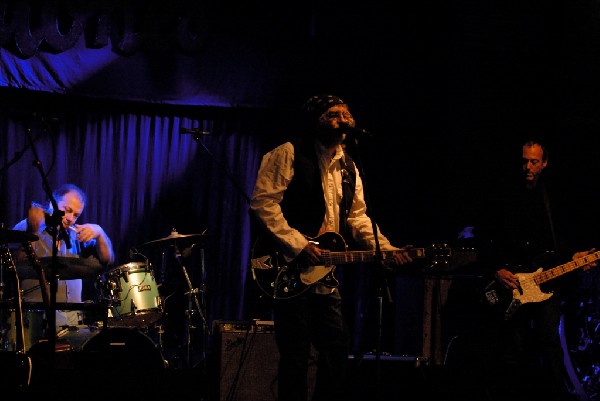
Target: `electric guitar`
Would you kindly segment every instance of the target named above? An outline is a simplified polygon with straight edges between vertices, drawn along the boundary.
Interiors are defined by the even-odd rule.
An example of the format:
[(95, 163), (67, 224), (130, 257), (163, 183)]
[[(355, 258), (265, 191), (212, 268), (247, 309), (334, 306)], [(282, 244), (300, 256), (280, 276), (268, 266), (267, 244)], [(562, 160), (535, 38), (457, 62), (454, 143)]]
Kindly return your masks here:
[(484, 290), (484, 299), (487, 304), (491, 306), (500, 306), (504, 311), (504, 317), (506, 321), (511, 318), (519, 307), (527, 303), (541, 302), (550, 298), (554, 294), (551, 292), (543, 292), (540, 288), (541, 284), (549, 281), (594, 262), (600, 259), (600, 250), (580, 258), (544, 271), (542, 266), (532, 273), (516, 273), (519, 284), (519, 288), (510, 290), (505, 288), (502, 284), (494, 280), (487, 285)]
[[(333, 274), (336, 266), (341, 265), (375, 261), (376, 254), (375, 250), (359, 251), (348, 251), (347, 246), (342, 236), (335, 232), (326, 232), (314, 238), (306, 237), (322, 250), (319, 265), (304, 265), (295, 260), (287, 261), (283, 254), (277, 251), (278, 248), (270, 237), (264, 236), (257, 239), (252, 248), (252, 254), (250, 262), (253, 278), (264, 293), (276, 299), (287, 299), (300, 295), (313, 285), (319, 283), (331, 288), (339, 286), (339, 282)], [(406, 252), (414, 259), (425, 257), (425, 248), (418, 248), (409, 247), (399, 250), (381, 251), (384, 264), (392, 260), (395, 254)]]

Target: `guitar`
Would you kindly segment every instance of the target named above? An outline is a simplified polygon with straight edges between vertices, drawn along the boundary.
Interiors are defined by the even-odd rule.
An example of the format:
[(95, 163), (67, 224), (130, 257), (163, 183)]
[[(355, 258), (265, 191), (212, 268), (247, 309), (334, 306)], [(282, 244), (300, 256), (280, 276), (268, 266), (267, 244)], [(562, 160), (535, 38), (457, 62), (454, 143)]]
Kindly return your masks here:
[(532, 273), (516, 273), (519, 284), (519, 288), (510, 290), (505, 288), (502, 284), (494, 280), (487, 285), (484, 290), (484, 299), (487, 304), (491, 306), (502, 306), (509, 305), (505, 308), (504, 315), (505, 320), (510, 319), (514, 314), (523, 304), (539, 302), (545, 301), (551, 297), (553, 293), (543, 292), (540, 288), (541, 284), (549, 281), (594, 262), (600, 258), (600, 250), (580, 258), (544, 271), (542, 266)]
[[(313, 285), (319, 283), (331, 288), (339, 286), (339, 282), (333, 275), (336, 265), (370, 262), (375, 260), (376, 254), (375, 250), (359, 251), (347, 251), (347, 246), (342, 236), (335, 232), (326, 232), (314, 238), (305, 236), (322, 250), (319, 265), (303, 265), (296, 260), (287, 261), (281, 252), (273, 251), (278, 248), (270, 237), (263, 236), (257, 239), (252, 248), (252, 253), (250, 265), (254, 279), (262, 291), (275, 299), (287, 299), (300, 295)], [(392, 260), (395, 254), (406, 252), (414, 259), (425, 257), (425, 248), (418, 248), (409, 247), (399, 250), (381, 251), (384, 264)]]

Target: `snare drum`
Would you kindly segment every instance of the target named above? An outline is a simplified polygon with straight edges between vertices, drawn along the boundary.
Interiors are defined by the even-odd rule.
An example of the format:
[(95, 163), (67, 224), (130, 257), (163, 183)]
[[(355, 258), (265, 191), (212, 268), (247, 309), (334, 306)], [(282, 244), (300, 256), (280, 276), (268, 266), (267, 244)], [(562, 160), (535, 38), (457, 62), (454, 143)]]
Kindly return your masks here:
[(112, 269), (107, 274), (107, 281), (112, 293), (114, 294), (109, 311), (109, 326), (142, 327), (152, 324), (162, 317), (162, 304), (155, 278), (151, 268), (146, 263), (140, 262), (132, 262)]

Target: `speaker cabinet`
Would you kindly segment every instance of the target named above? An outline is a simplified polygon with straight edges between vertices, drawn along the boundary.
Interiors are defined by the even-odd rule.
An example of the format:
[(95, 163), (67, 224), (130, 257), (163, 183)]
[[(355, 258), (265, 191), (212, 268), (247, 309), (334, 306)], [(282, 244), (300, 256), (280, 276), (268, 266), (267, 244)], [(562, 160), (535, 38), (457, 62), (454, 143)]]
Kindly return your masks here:
[[(219, 374), (218, 395), (213, 394), (213, 399), (223, 401), (277, 401), (277, 373), (279, 356), (274, 336), (273, 321), (240, 322), (224, 321), (214, 321), (213, 326), (214, 341), (213, 346), (217, 346), (216, 352), (217, 356), (216, 361)], [(314, 380), (316, 372), (316, 363), (311, 363), (309, 369), (309, 395), (314, 389)], [(316, 351), (313, 350), (312, 359), (316, 362)]]

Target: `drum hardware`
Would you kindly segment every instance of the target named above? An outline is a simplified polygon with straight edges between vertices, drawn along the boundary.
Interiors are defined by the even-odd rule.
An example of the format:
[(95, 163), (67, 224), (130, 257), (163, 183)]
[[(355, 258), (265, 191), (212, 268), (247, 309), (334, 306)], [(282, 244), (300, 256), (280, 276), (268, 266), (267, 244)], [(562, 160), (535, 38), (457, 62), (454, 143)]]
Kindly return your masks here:
[[(5, 287), (4, 278), (4, 269), (6, 265), (8, 269), (8, 264), (11, 259), (10, 251), (3, 241), (0, 241), (0, 303), (5, 303), (4, 296)], [(0, 350), (4, 350), (7, 345), (8, 339), (8, 331), (5, 327), (5, 322), (4, 316), (5, 310), (3, 307), (0, 311)], [(4, 233), (4, 223), (0, 223), (0, 228)]]
[(20, 295), (20, 290), (19, 281), (15, 264), (9, 249), (4, 244), (0, 244), (0, 270), (3, 270), (5, 266), (14, 273), (17, 294), (14, 318), (15, 337), (14, 340), (14, 349), (16, 357), (18, 386), (22, 389), (26, 388), (30, 385), (32, 365), (30, 357), (27, 355), (24, 322), (22, 311), (22, 299)]
[(157, 340), (158, 346), (161, 351), (161, 353), (164, 349), (163, 337), (165, 332), (164, 329), (163, 325), (159, 324), (156, 324), (154, 327), (156, 331), (157, 335)]
[[(187, 298), (187, 309), (185, 312), (185, 327), (183, 339), (183, 349), (186, 351), (183, 357), (184, 363), (184, 367), (192, 367), (191, 354), (191, 330), (196, 328), (192, 326), (192, 318), (197, 313), (201, 320), (202, 326), (202, 363), (206, 362), (206, 351), (208, 332), (208, 327), (205, 315), (206, 306), (205, 303), (205, 294), (206, 290), (205, 286), (206, 278), (204, 258), (204, 247), (200, 246), (201, 282), (200, 288), (193, 288), (191, 281), (184, 263), (183, 259), (189, 255), (200, 239), (206, 237), (206, 230), (200, 234), (179, 234), (174, 227), (169, 236), (156, 240), (147, 242), (142, 246), (155, 246), (159, 245), (173, 247), (175, 258), (183, 273), (187, 286), (187, 290), (184, 294)], [(192, 242), (190, 246), (181, 251), (183, 244), (189, 244)]]
[(166, 237), (144, 243), (142, 246), (148, 247), (149, 246), (155, 246), (162, 245), (160, 246), (175, 245), (180, 244), (184, 240), (190, 240), (199, 239), (206, 236), (206, 231), (200, 234), (179, 234), (176, 229), (172, 229), (171, 233)]
[[(95, 277), (103, 270), (103, 266), (97, 258), (93, 257), (85, 258), (56, 256), (57, 275), (59, 279), (65, 280)], [(17, 262), (17, 269), (20, 279), (38, 279), (39, 275), (30, 262), (22, 261), (24, 262)], [(53, 257), (40, 257), (39, 260), (46, 274), (50, 274), (53, 263)]]
[[(25, 351), (29, 351), (32, 347), (41, 342), (47, 342), (49, 336), (47, 320), (47, 311), (44, 303), (38, 302), (21, 302), (21, 312), (23, 324), (23, 331)], [(77, 311), (79, 321), (76, 326), (59, 326), (57, 333), (57, 337), (60, 332), (71, 330), (78, 327), (93, 328), (99, 329), (107, 326), (105, 317), (107, 308), (106, 304), (93, 302), (75, 303), (56, 302), (56, 309), (66, 311)], [(0, 351), (16, 351), (18, 347), (17, 341), (17, 337), (19, 326), (16, 302), (11, 302), (1, 306), (0, 315), (2, 319), (0, 322), (0, 326), (4, 327), (2, 337), (2, 343), (0, 346)], [(103, 320), (90, 322), (86, 321), (86, 313), (95, 316), (102, 314)], [(57, 345), (57, 351), (59, 350), (58, 343)]]
[(37, 235), (23, 231), (17, 230), (11, 230), (0, 227), (0, 244), (17, 243), (22, 243), (27, 241), (32, 242), (39, 240), (39, 238)]
[[(204, 312), (205, 308), (204, 296), (205, 292), (205, 278), (204, 255), (204, 247), (200, 248), (201, 275), (202, 277), (200, 290), (193, 287), (185, 266), (182, 261), (182, 254), (175, 245), (175, 255), (184, 275), (189, 290), (183, 294), (187, 296), (188, 306), (185, 316), (184, 347), (185, 351), (184, 360), (184, 367), (192, 367), (191, 358), (191, 337), (192, 321), (192, 317), (197, 309), (202, 325), (202, 363), (206, 361), (207, 327), (207, 323)], [(197, 295), (201, 293), (202, 303), (201, 305)], [(193, 305), (197, 306), (195, 311)]]

